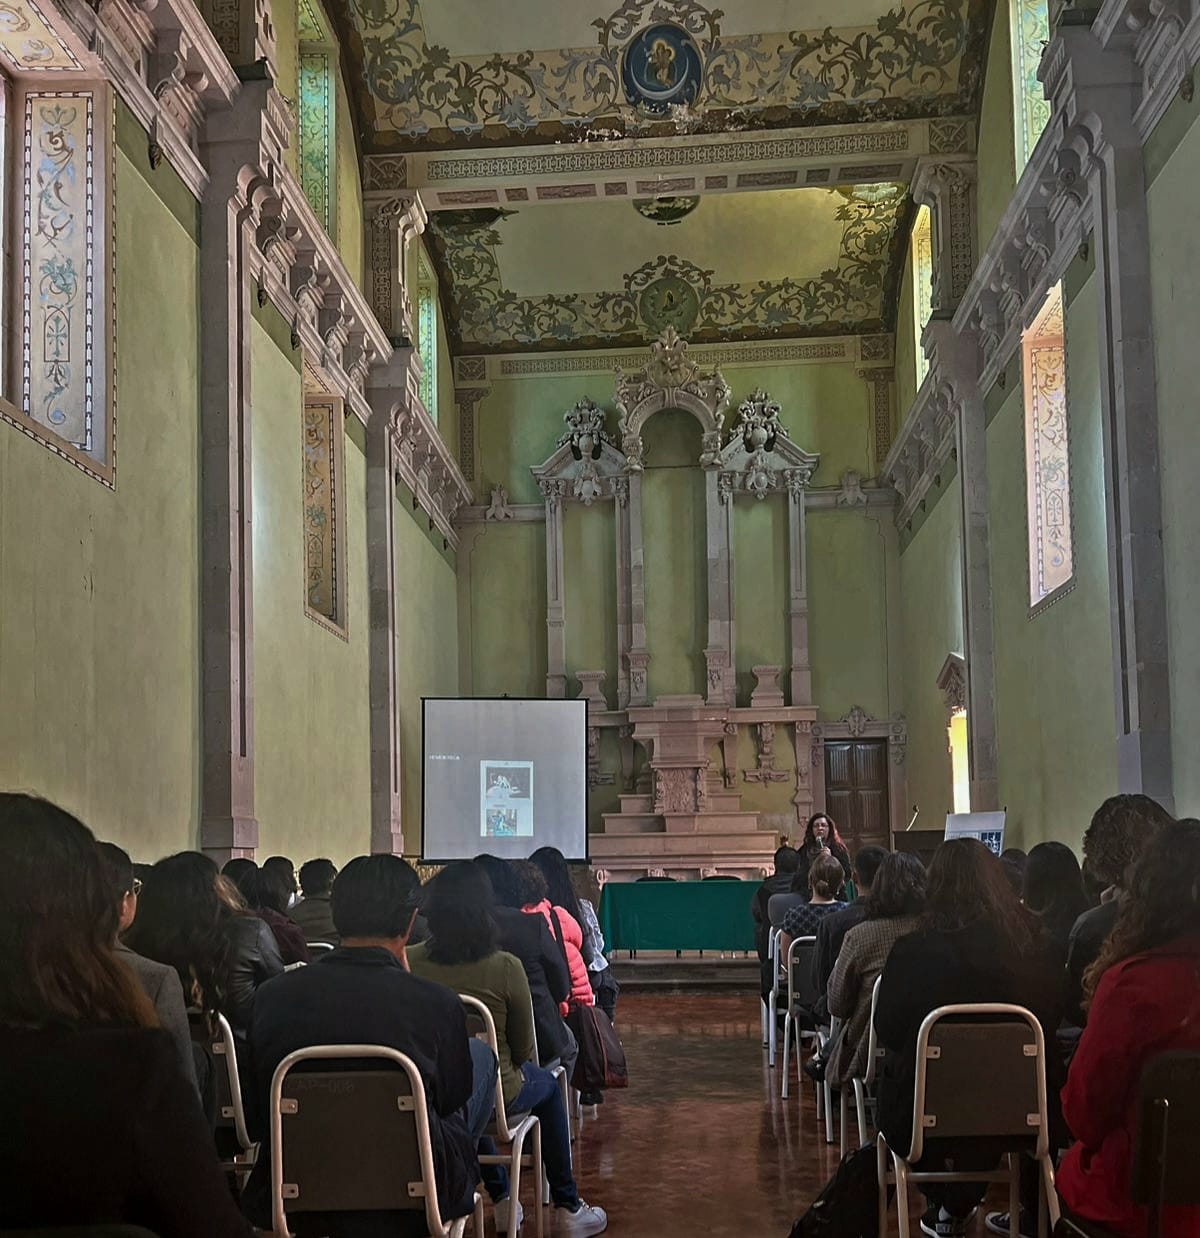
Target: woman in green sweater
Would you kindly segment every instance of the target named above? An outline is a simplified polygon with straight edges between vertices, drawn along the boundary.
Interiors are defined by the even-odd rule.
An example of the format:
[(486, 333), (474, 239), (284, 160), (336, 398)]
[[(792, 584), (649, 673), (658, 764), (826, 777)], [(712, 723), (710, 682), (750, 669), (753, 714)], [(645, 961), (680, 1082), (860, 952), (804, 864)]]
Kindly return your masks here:
[(413, 973), (484, 1002), (496, 1025), (500, 1074), (506, 1107), (510, 1113), (533, 1113), (541, 1122), (543, 1155), (552, 1198), (556, 1207), (555, 1232), (575, 1238), (601, 1233), (608, 1223), (604, 1210), (581, 1202), (571, 1170), (569, 1122), (554, 1075), (536, 1064), (535, 1036), (530, 991), (524, 969), (517, 957), (499, 950), (491, 909), (494, 896), (486, 872), (472, 861), (459, 861), (441, 870), (426, 887), (423, 909), (431, 938), (407, 951)]

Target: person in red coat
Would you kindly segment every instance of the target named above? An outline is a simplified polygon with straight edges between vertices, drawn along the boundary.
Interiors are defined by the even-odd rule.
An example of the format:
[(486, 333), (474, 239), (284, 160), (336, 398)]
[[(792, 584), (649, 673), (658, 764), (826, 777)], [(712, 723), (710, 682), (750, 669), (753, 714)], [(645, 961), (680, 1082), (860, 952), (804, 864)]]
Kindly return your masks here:
[[(1099, 956), (1084, 977), (1085, 1002), (1090, 1002), (1089, 1016), (1062, 1094), (1064, 1116), (1076, 1142), (1067, 1153), (1055, 1178), (1064, 1206), (1084, 1220), (1095, 1222), (1124, 1238), (1145, 1238), (1146, 1210), (1131, 1201), (1130, 1189), (1141, 1071), (1155, 1057), (1170, 1050), (1200, 1051), (1200, 821), (1192, 819), (1165, 826), (1155, 835), (1136, 864), (1115, 925)], [(1173, 1206), (1163, 1210), (1164, 1238), (1195, 1238), (1200, 1232), (1200, 1206)]]

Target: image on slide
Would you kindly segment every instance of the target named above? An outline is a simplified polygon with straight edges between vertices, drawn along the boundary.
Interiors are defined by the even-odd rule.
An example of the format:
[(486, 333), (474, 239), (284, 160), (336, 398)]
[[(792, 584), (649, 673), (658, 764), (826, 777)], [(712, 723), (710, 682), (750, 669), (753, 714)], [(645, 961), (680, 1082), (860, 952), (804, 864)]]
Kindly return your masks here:
[(481, 838), (500, 837), (533, 837), (533, 762), (482, 760), (480, 764), (481, 806)]

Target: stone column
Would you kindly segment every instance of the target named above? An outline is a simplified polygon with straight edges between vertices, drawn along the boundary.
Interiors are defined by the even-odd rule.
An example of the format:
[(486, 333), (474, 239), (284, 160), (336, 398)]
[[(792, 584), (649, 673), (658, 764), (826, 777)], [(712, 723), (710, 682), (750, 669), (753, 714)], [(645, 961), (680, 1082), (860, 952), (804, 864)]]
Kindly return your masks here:
[(629, 676), (629, 706), (644, 706), (648, 704), (648, 665), (650, 657), (646, 642), (644, 553), (642, 521), (642, 474), (639, 469), (628, 473), (627, 555), (629, 587), (629, 643), (627, 657)]
[(238, 855), (253, 855), (259, 837), (255, 815), (253, 675), (253, 557), (251, 459), (251, 294), (250, 249), (262, 206), (277, 199), (273, 184), (278, 154), (287, 140), (287, 117), (269, 79), (245, 82), (233, 108), (210, 114), (200, 152), (211, 177), (201, 204), (201, 310), (202, 684), (203, 751), (200, 847), (219, 861)]
[(934, 312), (951, 313), (965, 294), (975, 269), (977, 252), (977, 231), (975, 197), (976, 167), (973, 157), (959, 158), (930, 156), (919, 159), (913, 186), (914, 201), (931, 209), (933, 266), (932, 307)]
[(733, 665), (734, 644), (734, 584), (732, 546), (732, 492), (721, 490), (721, 476), (716, 468), (705, 468), (706, 508), (708, 638), (704, 652), (706, 662), (707, 702), (711, 705), (734, 705), (736, 691), (735, 669)]
[(545, 498), (546, 577), (547, 593), (547, 665), (546, 696), (551, 699), (565, 699), (567, 684), (565, 641), (565, 576), (563, 558), (562, 506), (566, 484), (560, 479), (547, 479), (538, 483)]
[(808, 638), (807, 566), (805, 504), (805, 493), (811, 474), (810, 469), (789, 469), (783, 474), (788, 498), (789, 623), (791, 659), (790, 678), (790, 704), (794, 706), (812, 704), (812, 688)]

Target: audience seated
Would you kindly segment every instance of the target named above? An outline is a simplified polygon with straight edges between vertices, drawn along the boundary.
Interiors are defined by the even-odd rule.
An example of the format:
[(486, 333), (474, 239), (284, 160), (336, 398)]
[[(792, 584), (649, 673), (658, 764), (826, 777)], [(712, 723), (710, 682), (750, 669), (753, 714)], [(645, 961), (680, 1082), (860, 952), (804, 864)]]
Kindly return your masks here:
[[(828, 985), (828, 1013), (843, 1020), (842, 1032), (828, 1053), (827, 1076), (839, 1089), (848, 1086), (851, 1079), (866, 1072), (873, 988), (896, 942), (916, 930), (925, 904), (926, 874), (923, 864), (914, 853), (886, 853), (870, 884), (869, 896), (862, 901), (866, 917), (845, 932)], [(822, 932), (834, 917), (827, 917), (820, 928)]]
[(323, 857), (307, 861), (299, 870), (299, 880), (303, 897), (288, 912), (289, 918), (300, 927), (306, 942), (324, 942), (337, 945), (339, 940), (333, 923), (331, 907), (331, 890), (338, 871), (331, 861)]
[(832, 972), (844, 939), (849, 931), (868, 917), (869, 900), (879, 868), (890, 854), (884, 847), (869, 845), (862, 848), (853, 859), (856, 899), (841, 910), (823, 915), (816, 931), (817, 942), (814, 958), (814, 974), (819, 990), (823, 993), (827, 990)]
[(548, 925), (542, 917), (526, 915), (520, 910), (523, 900), (510, 862), (488, 855), (480, 855), (475, 861), (488, 875), (493, 894), (492, 918), (496, 924), (498, 948), (518, 958), (524, 967), (532, 998), (538, 1050), (543, 1063), (558, 1059), (571, 1075), (578, 1053), (578, 1046), (561, 1013), (561, 1006), (569, 1002), (571, 979), (564, 953), (551, 935)]
[(525, 914), (543, 916), (556, 942), (565, 953), (571, 980), (571, 990), (568, 1000), (562, 1007), (562, 1014), (566, 1015), (571, 1005), (593, 1005), (595, 1000), (582, 952), (583, 934), (578, 919), (562, 905), (553, 904), (549, 898), (547, 882), (541, 869), (530, 861), (512, 861), (514, 876)]
[(572, 868), (572, 883), (575, 887), (582, 916), (581, 922), (584, 938), (583, 953), (596, 1003), (612, 1022), (615, 1018), (616, 1003), (620, 988), (607, 958), (606, 945), (597, 914), (601, 895), (600, 887), (590, 866), (581, 863)]
[[(497, 1062), (484, 1045), (468, 1037), (464, 1014), (455, 994), (409, 973), (405, 949), (421, 886), (415, 871), (398, 856), (374, 855), (353, 859), (336, 878), (332, 892), (332, 914), (342, 947), (264, 985), (257, 994), (249, 1036), (245, 1093), (250, 1134), (264, 1143), (245, 1194), (245, 1209), (258, 1226), (270, 1227), (269, 1176), (269, 1094), (274, 1070), (291, 1051), (316, 1045), (365, 1043), (392, 1047), (413, 1058), (426, 1085), (439, 1207), (444, 1217), (469, 1215), (479, 1174), (474, 1144), (492, 1111)], [(424, 1213), (367, 1212), (336, 1215), (319, 1213), (297, 1214), (291, 1226), (301, 1237), (335, 1232), (339, 1238), (379, 1238), (426, 1233)]]
[(292, 891), (286, 875), (280, 866), (259, 868), (250, 860), (232, 859), (224, 867), (221, 874), (233, 881), (250, 911), (264, 921), (270, 929), (285, 966), (311, 962), (311, 956), (303, 931), (287, 916), (286, 911)]
[(120, 935), (128, 931), (136, 917), (141, 882), (134, 878), (132, 861), (124, 850), (110, 842), (97, 842), (101, 875), (112, 906), (116, 908), (117, 918), (113, 946), (120, 961), (131, 970), (154, 1007), (158, 1025), (173, 1037), (184, 1076), (196, 1085), (194, 1051), (180, 979), (173, 968), (138, 955), (121, 942)]
[(809, 886), (808, 876), (810, 867), (824, 851), (828, 851), (840, 863), (845, 881), (851, 878), (852, 868), (849, 852), (841, 838), (833, 819), (825, 813), (816, 813), (809, 819), (803, 840), (798, 850), (797, 872), (791, 888), (803, 890)]
[(1073, 926), (1090, 905), (1084, 889), (1079, 863), (1070, 848), (1061, 843), (1052, 841), (1034, 845), (1028, 856), (1023, 878), (1022, 900), (1027, 909), (1037, 915), (1043, 934), (1054, 944), (1064, 965), (1066, 961), (1068, 940)]
[[(1084, 1003), (1089, 1007), (1087, 1025), (1080, 1040), (1062, 1097), (1064, 1117), (1077, 1142), (1067, 1152), (1055, 1179), (1063, 1202), (1071, 1212), (1124, 1238), (1145, 1238), (1146, 1210), (1131, 1203), (1130, 1188), (1140, 1073), (1157, 1054), (1173, 1050), (1200, 1052), (1200, 821), (1186, 819), (1151, 832), (1127, 881), (1115, 925), (1084, 977)], [(1200, 1206), (1177, 1206), (1164, 1209), (1162, 1233), (1167, 1238), (1193, 1238), (1200, 1233)]]
[(276, 855), (267, 857), (261, 866), (263, 871), (273, 874), (287, 891), (287, 907), (293, 906), (298, 899), (298, 885), (295, 867), (293, 861), (285, 856)]
[(255, 992), (264, 982), (283, 972), (284, 964), (270, 929), (259, 917), (249, 914), (236, 888), (219, 874), (216, 864), (207, 856), (194, 852), (182, 852), (156, 862), (145, 880), (140, 896), (138, 916), (127, 936), (127, 944), (140, 954), (175, 968), (184, 987), (185, 999), (208, 1015), (224, 1014), (238, 1035), (243, 1035), (249, 1024)]
[(534, 1063), (535, 1040), (530, 993), (524, 970), (517, 958), (497, 948), (496, 928), (491, 913), (493, 894), (484, 868), (470, 861), (460, 861), (443, 868), (427, 886), (424, 910), (432, 937), (410, 951), (409, 960), (414, 973), (484, 1002), (493, 1016), (498, 1036), (501, 1080), (506, 1107), (513, 1113), (531, 1112), (539, 1118), (542, 1130), (542, 1150), (555, 1211), (555, 1232), (567, 1235), (589, 1235), (602, 1232), (608, 1223), (605, 1212), (580, 1200), (571, 1168), (569, 1119), (554, 1075)]
[(155, 1009), (130, 968), (113, 951), (119, 913), (90, 830), (57, 806), (25, 795), (0, 793), (0, 1126), (9, 1133), (0, 1162), (0, 1225), (7, 1227), (118, 1225), (144, 1226), (160, 1238), (249, 1238), (250, 1230), (235, 1208), (217, 1161), (192, 1080), (183, 1073), (178, 1045), (155, 1025)]
[(768, 916), (768, 902), (773, 895), (790, 892), (793, 877), (799, 864), (799, 853), (787, 844), (777, 849), (774, 856), (774, 874), (765, 879), (752, 896), (751, 914), (755, 924), (755, 943), (760, 962), (768, 963), (768, 940), (771, 923)]
[[(1007, 1002), (1027, 1007), (1041, 1022), (1048, 1045), (1052, 1046), (1061, 1008), (1059, 968), (1037, 935), (1035, 917), (1022, 907), (1000, 861), (979, 841), (962, 837), (941, 843), (928, 871), (926, 905), (917, 931), (896, 941), (883, 969), (876, 1014), (876, 1034), (885, 1054), (878, 1077), (879, 1124), (890, 1145), (903, 1155), (911, 1145), (916, 1040), (921, 1023), (934, 1008), (954, 1003)], [(922, 1185), (929, 1206), (920, 1227), (934, 1238), (965, 1233), (967, 1221), (983, 1197), (985, 1184), (954, 1183)], [(999, 1157), (983, 1148), (962, 1156), (935, 1137), (927, 1140), (919, 1169), (935, 1172), (953, 1158), (957, 1169), (991, 1169)], [(1062, 1076), (1052, 1052), (1047, 1063), (1048, 1085), (1052, 1090)]]
[[(844, 885), (844, 872), (838, 860), (828, 852), (818, 856), (804, 873), (809, 883), (809, 901), (795, 907), (787, 913), (782, 925), (781, 946), (781, 957), (785, 954), (794, 938), (815, 935), (824, 917), (842, 910), (847, 904), (838, 897)], [(799, 869), (793, 881), (798, 881), (801, 874)]]
[(1097, 810), (1083, 838), (1084, 868), (1103, 889), (1100, 905), (1082, 914), (1072, 928), (1068, 942), (1066, 1012), (1071, 1021), (1081, 1026), (1087, 1021), (1082, 1002), (1084, 973), (1097, 958), (1117, 919), (1119, 908), (1118, 901), (1128, 873), (1148, 841), (1159, 829), (1173, 821), (1172, 816), (1149, 796), (1138, 794), (1123, 794), (1108, 798)]

